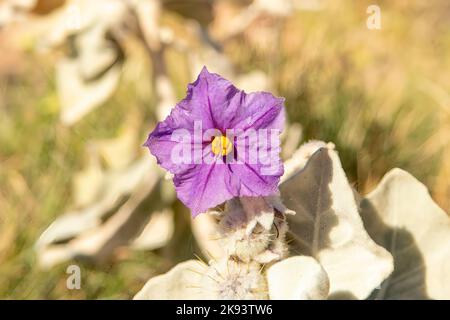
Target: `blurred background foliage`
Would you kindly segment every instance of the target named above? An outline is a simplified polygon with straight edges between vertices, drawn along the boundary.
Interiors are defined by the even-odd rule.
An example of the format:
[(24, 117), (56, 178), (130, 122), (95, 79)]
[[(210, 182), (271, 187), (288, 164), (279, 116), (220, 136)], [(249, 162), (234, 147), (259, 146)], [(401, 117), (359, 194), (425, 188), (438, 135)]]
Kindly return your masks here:
[[(450, 5), (447, 0), (417, 1), (376, 1), (381, 8), (382, 30), (368, 30), (366, 9), (374, 1), (258, 1), (268, 7), (256, 16), (241, 14), (255, 3), (251, 1), (163, 0), (160, 23), (170, 29), (169, 38), (183, 39), (186, 51), (168, 48), (162, 54), (176, 100), (184, 97), (187, 83), (193, 80), (194, 69), (188, 54), (200, 48), (198, 32), (229, 60), (235, 74), (244, 74), (256, 70), (263, 71), (272, 84), (272, 91), (285, 98), (289, 122), (301, 124), (303, 141), (318, 139), (335, 143), (350, 181), (361, 194), (369, 193), (389, 169), (397, 167), (407, 170), (428, 186), (434, 199), (447, 213), (450, 209)], [(135, 158), (142, 153), (151, 158), (140, 146), (157, 121), (155, 79), (160, 51), (156, 48), (150, 58), (139, 38), (125, 32), (119, 37), (124, 56), (119, 55), (121, 80), (108, 97), (78, 121), (68, 124), (61, 121), (62, 103), (55, 73), (56, 62), (67, 54), (68, 44), (54, 46), (49, 50), (40, 50), (40, 27), (30, 27), (65, 4), (63, 0), (36, 1), (14, 21), (6, 23), (0, 28), (0, 298), (71, 299), (98, 298), (130, 298), (139, 290), (148, 278), (163, 271), (197, 251), (195, 240), (190, 231), (188, 211), (177, 200), (170, 205), (176, 216), (175, 235), (167, 246), (156, 250), (135, 250), (121, 246), (103, 263), (78, 262), (82, 267), (82, 286), (80, 290), (66, 290), (68, 261), (46, 270), (38, 267), (34, 244), (41, 234), (61, 213), (74, 206), (74, 176), (90, 163), (89, 151), (93, 142), (117, 138), (131, 127), (136, 131), (126, 149), (128, 154), (120, 153), (101, 158), (103, 168), (119, 166), (121, 157)], [(201, 54), (199, 60), (213, 71), (220, 70), (214, 57), (203, 60)], [(48, 34), (58, 25), (45, 28)], [(170, 192), (162, 185), (162, 193)], [(241, 25), (239, 32), (232, 31)], [(8, 0), (0, 2), (5, 7)]]

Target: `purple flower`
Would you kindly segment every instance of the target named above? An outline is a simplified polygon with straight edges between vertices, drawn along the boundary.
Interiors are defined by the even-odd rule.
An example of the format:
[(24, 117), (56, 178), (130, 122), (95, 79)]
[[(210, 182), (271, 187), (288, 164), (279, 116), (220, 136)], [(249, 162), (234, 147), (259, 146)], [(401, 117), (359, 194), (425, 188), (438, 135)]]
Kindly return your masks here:
[(246, 93), (238, 89), (227, 80), (216, 74), (210, 72), (204, 67), (195, 82), (188, 85), (187, 96), (177, 104), (166, 119), (158, 124), (145, 143), (162, 167), (174, 174), (174, 182), (178, 198), (191, 209), (192, 215), (195, 216), (234, 197), (254, 196), (266, 196), (278, 193), (278, 181), (283, 172), (283, 166), (279, 157), (280, 147), (279, 136), (284, 124), (284, 98), (278, 98), (267, 92)]

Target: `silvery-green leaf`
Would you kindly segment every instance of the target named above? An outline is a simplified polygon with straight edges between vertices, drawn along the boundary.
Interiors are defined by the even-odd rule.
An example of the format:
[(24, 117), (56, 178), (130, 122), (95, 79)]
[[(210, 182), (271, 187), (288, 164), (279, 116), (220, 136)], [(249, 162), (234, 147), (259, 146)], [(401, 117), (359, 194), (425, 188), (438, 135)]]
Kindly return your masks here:
[(2, 27), (17, 21), (23, 20), (24, 17), (36, 6), (37, 0), (4, 0), (0, 2), (0, 27)]
[(361, 203), (362, 216), (366, 227), (372, 238), (380, 245), (389, 250), (394, 258), (394, 272), (382, 285), (380, 289), (375, 291), (372, 297), (378, 299), (450, 299), (450, 218), (431, 198), (426, 187), (409, 173), (400, 169), (394, 169), (387, 173), (375, 190), (366, 196)]
[(121, 53), (116, 43), (106, 40), (105, 37), (107, 30), (102, 24), (97, 24), (86, 30), (75, 37), (74, 42), (75, 49), (78, 61), (77, 61), (79, 70), (77, 70), (85, 82), (102, 76), (102, 74), (115, 64)]
[[(149, 208), (147, 203), (144, 213), (141, 206), (155, 187), (160, 178), (159, 174), (155, 170), (155, 163), (149, 162), (146, 156), (124, 169), (106, 173), (104, 179), (104, 191), (94, 203), (80, 209), (66, 213), (54, 221), (42, 234), (36, 243), (36, 248), (40, 265), (45, 268), (78, 257), (83, 257), (99, 261), (108, 257), (117, 246), (126, 244), (137, 235), (148, 218)], [(108, 219), (102, 222), (108, 214), (113, 215)]]
[(293, 239), (292, 246), (292, 254), (310, 255), (319, 261), (329, 276), (330, 282), (330, 298), (351, 298), (364, 299), (389, 276), (393, 269), (392, 256), (383, 248), (377, 245), (369, 236), (365, 230), (361, 219), (359, 215), (352, 189), (348, 182), (342, 167), (337, 152), (323, 148), (312, 155), (304, 169), (282, 183), (280, 187), (282, 198), (285, 205), (296, 212), (296, 215), (288, 215), (288, 222)]
[(101, 192), (105, 178), (105, 173), (101, 166), (99, 156), (94, 148), (88, 148), (87, 165), (80, 171), (75, 173), (72, 181), (73, 189), (73, 202), (75, 207), (85, 207), (94, 202), (98, 197)]
[(177, 265), (169, 271), (167, 273), (151, 278), (139, 292), (135, 295), (133, 299), (138, 300), (151, 300), (155, 299), (162, 300), (174, 300), (178, 299), (183, 300), (200, 299), (204, 299), (204, 294), (201, 288), (202, 276), (205, 273), (206, 267), (196, 260), (189, 260)]
[[(64, 41), (68, 49), (68, 55), (57, 64), (57, 76), (58, 92), (61, 100), (62, 110), (61, 118), (64, 123), (70, 125), (77, 121), (91, 110), (100, 105), (112, 94), (118, 83), (123, 55), (121, 47), (114, 36), (114, 32), (122, 24), (127, 12), (127, 6), (121, 1), (115, 0), (107, 1), (103, 0), (95, 1), (77, 0), (59, 10), (54, 20), (52, 30), (60, 30), (55, 37), (56, 41), (48, 41), (55, 44), (59, 41)], [(48, 38), (52, 39), (53, 32), (49, 32)]]
[(81, 73), (78, 61), (74, 59), (63, 58), (57, 65), (57, 80), (58, 92), (62, 108), (61, 119), (63, 123), (70, 125), (82, 118), (86, 114), (104, 102), (114, 91), (118, 83), (120, 75), (120, 66), (118, 65), (111, 68), (103, 74), (100, 78), (93, 80), (89, 80), (84, 79)]
[(302, 144), (302, 145), (293, 153), (289, 159), (284, 162), (284, 171), (283, 175), (280, 180), (282, 183), (290, 178), (304, 168), (306, 164), (310, 158), (315, 152), (321, 148), (327, 148), (334, 151), (335, 146), (332, 142), (327, 143), (323, 141), (317, 140), (312, 140)]
[(69, 39), (84, 33), (89, 33), (90, 30), (100, 27), (105, 31), (97, 38), (98, 42), (93, 44), (95, 49), (105, 44), (105, 32), (113, 28), (122, 24), (128, 12), (128, 4), (121, 0), (98, 0), (94, 1), (88, 0), (72, 0), (68, 1), (60, 0), (63, 4), (57, 7), (50, 13), (40, 17), (38, 21), (34, 22), (34, 26), (38, 28), (32, 32), (37, 31), (38, 41), (41, 48), (57, 47), (61, 45)]
[(98, 149), (98, 153), (101, 157), (107, 167), (111, 169), (120, 170), (125, 168), (131, 164), (136, 159), (137, 149), (140, 144), (138, 135), (139, 125), (139, 119), (140, 115), (134, 114), (127, 119), (122, 127), (118, 136), (113, 138), (97, 140), (93, 142), (94, 147)]
[(206, 212), (208, 213), (198, 215), (195, 219), (192, 219), (192, 231), (194, 236), (200, 248), (204, 254), (208, 259), (219, 259), (225, 255), (225, 251), (221, 242), (221, 236), (218, 231), (217, 220), (214, 215), (218, 213), (212, 211)]
[(154, 250), (160, 248), (164, 246), (169, 242), (172, 237), (174, 230), (174, 215), (173, 211), (169, 209), (151, 213), (150, 219), (141, 233), (133, 242), (132, 247), (136, 249), (143, 250)]
[(319, 263), (314, 258), (307, 256), (295, 256), (283, 260), (274, 264), (267, 269), (267, 277), (269, 292), (270, 300), (323, 300), (327, 298), (329, 291), (329, 280), (325, 271)]

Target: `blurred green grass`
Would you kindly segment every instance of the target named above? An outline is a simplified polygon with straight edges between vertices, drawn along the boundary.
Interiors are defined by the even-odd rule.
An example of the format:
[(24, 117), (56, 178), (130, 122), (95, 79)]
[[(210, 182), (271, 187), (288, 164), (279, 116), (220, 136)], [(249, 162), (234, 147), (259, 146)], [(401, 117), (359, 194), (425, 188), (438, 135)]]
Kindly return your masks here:
[[(450, 117), (448, 96), (450, 92), (450, 5), (445, 1), (415, 1), (379, 2), (382, 9), (382, 31), (369, 31), (365, 25), (367, 1), (355, 2), (344, 1), (317, 12), (301, 11), (284, 20), (267, 17), (256, 21), (243, 36), (224, 43), (224, 50), (241, 71), (260, 69), (266, 71), (274, 81), (278, 95), (285, 96), (290, 121), (303, 125), (305, 139), (318, 139), (334, 142), (350, 180), (362, 194), (370, 191), (390, 168), (400, 167), (410, 172), (429, 187), (438, 203), (446, 210), (450, 210)], [(126, 257), (101, 266), (82, 265), (82, 290), (66, 290), (66, 264), (43, 272), (37, 268), (33, 244), (45, 228), (71, 204), (71, 176), (83, 166), (85, 145), (92, 139), (114, 137), (127, 114), (134, 111), (143, 116), (143, 131), (150, 130), (154, 121), (148, 111), (153, 102), (150, 97), (136, 95), (135, 84), (124, 82), (110, 100), (70, 129), (59, 124), (59, 109), (51, 57), (27, 52), (22, 61), (21, 71), (12, 75), (1, 73), (0, 85), (0, 298), (74, 299), (89, 298), (131, 298), (150, 276), (167, 267), (169, 262), (152, 252), (128, 252)], [(178, 75), (174, 66), (170, 70), (179, 97), (183, 96), (187, 72)], [(167, 57), (175, 65), (180, 63), (177, 54)]]
[[(434, 1), (423, 3), (416, 1), (380, 2), (382, 17), (382, 30), (367, 30), (366, 25), (366, 9), (371, 3), (367, 1), (353, 2), (330, 2), (324, 11), (313, 12), (301, 11), (286, 21), (266, 20), (252, 26), (246, 34), (245, 42), (250, 48), (243, 46), (241, 39), (235, 39), (228, 47), (230, 56), (244, 69), (259, 68), (268, 72), (271, 78), (275, 79), (279, 94), (285, 96), (290, 120), (301, 123), (306, 139), (319, 139), (334, 142), (342, 158), (345, 170), (358, 189), (363, 193), (370, 191), (390, 168), (399, 167), (409, 171), (429, 187), (438, 203), (448, 211), (450, 205), (449, 174), (448, 170), (450, 141), (450, 88), (449, 63), (450, 51), (449, 4), (444, 1)], [(263, 37), (260, 33), (279, 29), (279, 34)]]
[[(36, 257), (32, 246), (41, 233), (57, 215), (64, 211), (70, 202), (71, 182), (72, 174), (80, 169), (87, 141), (94, 137), (98, 138), (115, 136), (125, 114), (133, 107), (122, 108), (128, 97), (119, 91), (108, 103), (109, 113), (102, 109), (87, 116), (83, 121), (69, 129), (59, 124), (59, 110), (54, 83), (53, 71), (47, 57), (31, 57), (26, 73), (8, 83), (2, 83), (6, 88), (3, 99), (7, 102), (1, 111), (0, 124), (0, 144), (1, 148), (0, 163), (0, 213), (1, 244), (0, 257), (0, 298), (52, 299), (63, 298), (126, 298), (130, 297), (151, 274), (152, 261), (158, 261), (153, 253), (137, 253), (122, 263), (106, 265), (99, 269), (88, 265), (83, 266), (82, 280), (87, 289), (80, 291), (71, 291), (66, 289), (65, 270), (67, 266), (61, 266), (48, 272), (40, 271), (36, 268)], [(133, 285), (136, 280), (130, 279), (130, 274), (136, 274), (145, 277)], [(138, 105), (133, 101), (130, 106)]]

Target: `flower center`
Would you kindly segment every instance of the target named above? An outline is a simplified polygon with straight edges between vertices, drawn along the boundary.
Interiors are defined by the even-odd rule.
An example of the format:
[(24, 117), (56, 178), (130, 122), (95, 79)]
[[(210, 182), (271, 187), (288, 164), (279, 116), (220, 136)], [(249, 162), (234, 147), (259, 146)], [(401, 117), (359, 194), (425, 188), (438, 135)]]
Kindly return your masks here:
[(211, 145), (212, 151), (215, 155), (222, 154), (220, 155), (225, 156), (227, 155), (233, 150), (233, 146), (231, 142), (227, 137), (222, 135), (223, 136), (218, 136), (214, 137), (214, 138)]

